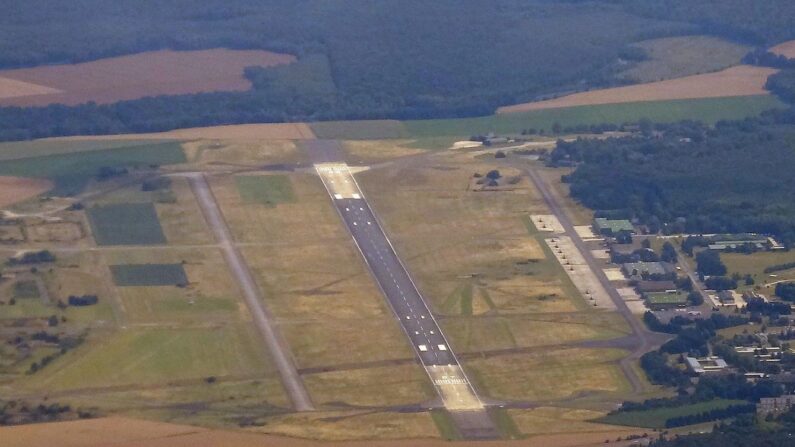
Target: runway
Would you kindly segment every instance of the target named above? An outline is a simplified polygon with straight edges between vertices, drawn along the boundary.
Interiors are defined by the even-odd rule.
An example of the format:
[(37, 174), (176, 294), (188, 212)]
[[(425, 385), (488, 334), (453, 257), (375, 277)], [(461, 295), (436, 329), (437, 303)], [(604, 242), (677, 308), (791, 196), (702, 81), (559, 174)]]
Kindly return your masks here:
[(264, 306), (261, 293), (245, 261), (234, 242), (230, 231), (205, 178), (203, 173), (186, 174), (203, 214), (221, 249), (231, 272), (239, 285), (251, 316), (279, 372), (283, 384), (296, 411), (310, 411), (314, 409), (311, 399), (293, 362), (284, 341), (272, 323), (272, 319)]
[(445, 337), (417, 288), (380, 225), (346, 164), (338, 163), (318, 163), (315, 167), (337, 209), (411, 344), (418, 358), (425, 369), (445, 407), (450, 412), (463, 436), (471, 438), (496, 438), (499, 434), (487, 411), (467, 377)]

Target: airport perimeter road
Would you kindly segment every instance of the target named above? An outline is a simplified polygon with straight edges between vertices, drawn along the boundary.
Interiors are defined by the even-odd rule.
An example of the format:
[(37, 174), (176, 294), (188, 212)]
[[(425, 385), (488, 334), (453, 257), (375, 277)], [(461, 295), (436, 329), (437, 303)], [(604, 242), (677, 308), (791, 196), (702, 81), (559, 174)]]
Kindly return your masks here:
[(260, 290), (256, 284), (245, 261), (234, 243), (228, 227), (206, 180), (203, 173), (184, 174), (188, 179), (204, 216), (220, 247), (227, 263), (232, 273), (239, 284), (249, 311), (259, 332), (267, 347), (277, 367), (283, 384), (294, 406), (297, 411), (309, 411), (314, 410), (313, 404), (296, 368), (287, 352), (286, 343), (282, 340), (271, 322), (271, 319), (264, 306)]
[(548, 185), (536, 170), (528, 167), (527, 174), (541, 194), (551, 213), (557, 217), (563, 228), (583, 257), (587, 264), (609, 295), (615, 305), (618, 312), (622, 314), (632, 330), (632, 334), (636, 340), (636, 345), (632, 354), (620, 362), (620, 367), (630, 383), (635, 393), (641, 393), (644, 388), (641, 380), (632, 364), (633, 361), (639, 359), (644, 353), (653, 349), (658, 338), (648, 332), (641, 321), (634, 316), (616, 289), (610, 282), (597, 261), (593, 256), (590, 250), (575, 230), (573, 224), (565, 211), (551, 192)]
[(322, 163), (314, 165), (337, 209), (365, 260), (434, 386), (445, 407), (450, 413), (462, 436), (469, 438), (497, 438), (499, 433), (485, 408), (465, 374), (433, 316), (366, 201), (347, 165), (340, 163)]

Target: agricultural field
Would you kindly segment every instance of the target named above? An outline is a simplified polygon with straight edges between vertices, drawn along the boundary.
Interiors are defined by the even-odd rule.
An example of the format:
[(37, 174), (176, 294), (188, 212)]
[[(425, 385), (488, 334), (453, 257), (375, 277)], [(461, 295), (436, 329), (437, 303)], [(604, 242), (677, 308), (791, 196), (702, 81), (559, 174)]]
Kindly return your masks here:
[(769, 50), (777, 54), (780, 54), (788, 58), (795, 58), (795, 40), (791, 40), (793, 41), (789, 41), (776, 45)]
[(172, 95), (224, 91), (244, 91), (251, 88), (251, 83), (242, 74), (246, 67), (257, 66), (267, 67), (292, 63), (296, 60), (294, 56), (265, 51), (214, 49), (195, 51), (175, 51), (167, 50), (134, 54), (69, 65), (47, 65), (39, 67), (7, 70), (0, 70), (0, 106), (43, 106), (53, 104), (77, 105), (91, 101), (101, 104), (161, 95)]
[(750, 51), (752, 47), (709, 36), (687, 36), (683, 37), (668, 37), (640, 42), (632, 46), (643, 49), (648, 56), (648, 60), (641, 61), (620, 75), (626, 79), (641, 83), (650, 82), (718, 71), (741, 63), (742, 58)]
[(127, 264), (125, 265), (111, 265), (110, 269), (115, 284), (120, 287), (153, 286), (168, 286), (187, 285), (188, 281), (183, 264)]
[(40, 195), (52, 189), (53, 185), (49, 180), (44, 179), (17, 177), (8, 177), (4, 176), (0, 178), (0, 207), (12, 205)]
[(27, 158), (19, 158), (19, 153), (25, 150), (26, 145), (0, 152), (8, 157), (0, 165), (0, 175), (50, 179), (54, 184), (54, 188), (49, 193), (53, 195), (75, 195), (83, 191), (92, 180), (96, 180), (101, 168), (148, 168), (154, 166), (183, 163), (186, 159), (179, 143), (171, 142), (167, 143), (159, 143), (143, 146), (139, 145), (118, 147), (107, 149), (91, 149), (84, 151), (76, 151), (67, 146), (65, 153), (60, 153), (56, 147), (40, 146), (42, 152), (52, 151), (52, 155), (39, 155)]
[(712, 98), (743, 98), (769, 94), (765, 87), (768, 77), (778, 71), (771, 68), (742, 65), (719, 71), (648, 83), (576, 93), (554, 99), (507, 106), (498, 109), (498, 114), (513, 113), (547, 109), (609, 104), (666, 101)]
[(87, 210), (94, 237), (98, 245), (155, 245), (167, 243), (154, 206), (150, 203), (128, 203), (126, 204), (102, 205), (92, 207)]

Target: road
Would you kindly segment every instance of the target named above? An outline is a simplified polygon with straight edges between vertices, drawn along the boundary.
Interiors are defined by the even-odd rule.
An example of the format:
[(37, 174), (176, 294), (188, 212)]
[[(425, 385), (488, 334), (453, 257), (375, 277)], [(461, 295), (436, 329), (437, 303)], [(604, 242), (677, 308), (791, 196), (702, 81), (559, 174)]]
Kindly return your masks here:
[(635, 393), (641, 393), (644, 389), (643, 383), (632, 363), (645, 353), (653, 349), (663, 341), (659, 335), (649, 332), (640, 320), (634, 316), (622, 298), (606, 276), (598, 261), (593, 256), (589, 248), (575, 230), (574, 225), (543, 178), (534, 168), (530, 167), (525, 170), (537, 189), (541, 194), (551, 213), (557, 217), (566, 233), (571, 239), (575, 246), (581, 253), (587, 264), (609, 295), (617, 310), (624, 318), (630, 326), (633, 337), (636, 341), (632, 354), (620, 361), (619, 365), (630, 383)]
[(450, 413), (462, 436), (472, 439), (489, 439), (498, 437), (499, 433), (484, 406), (460, 365), (442, 331), (370, 207), (346, 164), (325, 162), (314, 165), (340, 215), (346, 225), (371, 272), (410, 342), (417, 356), (433, 384), (445, 407)]
[(283, 384), (294, 406), (297, 411), (312, 411), (314, 407), (307, 391), (282, 339), (272, 323), (271, 318), (263, 303), (262, 295), (246, 263), (234, 242), (228, 227), (206, 180), (203, 173), (190, 173), (185, 175), (188, 179), (204, 216), (220, 247), (230, 270), (240, 286), (246, 304), (256, 326), (279, 372)]

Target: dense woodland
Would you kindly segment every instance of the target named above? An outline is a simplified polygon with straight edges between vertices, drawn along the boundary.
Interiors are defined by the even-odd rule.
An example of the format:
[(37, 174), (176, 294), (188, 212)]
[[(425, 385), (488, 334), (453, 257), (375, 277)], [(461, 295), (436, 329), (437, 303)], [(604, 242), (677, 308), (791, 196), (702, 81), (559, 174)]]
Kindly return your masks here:
[(631, 44), (645, 39), (695, 33), (708, 33), (762, 46), (795, 37), (795, 6), (785, 0), (725, 0), (669, 1), (662, 8), (659, 1), (599, 0), (499, 0), (492, 2), (461, 0), (371, 2), (365, 7), (355, 0), (176, 0), (165, 2), (86, 0), (71, 1), (33, 0), (8, 4), (0, 18), (0, 68), (79, 62), (155, 49), (199, 49), (217, 47), (275, 50), (299, 55), (300, 60), (295, 66), (247, 70), (255, 86), (251, 92), (207, 94), (143, 99), (110, 106), (49, 107), (32, 109), (0, 108), (0, 140), (70, 134), (165, 130), (177, 127), (235, 123), (372, 118), (418, 118), (486, 115), (501, 105), (525, 101), (559, 93), (625, 82), (614, 75), (645, 55)]
[(742, 415), (730, 424), (718, 424), (712, 433), (676, 436), (668, 440), (659, 440), (652, 443), (649, 447), (758, 447), (789, 446), (793, 445), (793, 432), (795, 428), (795, 408), (788, 413), (768, 420), (760, 420), (754, 415)]
[(713, 129), (691, 122), (657, 126), (653, 130), (647, 123), (644, 136), (601, 140), (582, 140), (570, 143), (561, 142), (551, 156), (551, 163), (580, 163), (575, 171), (563, 179), (571, 184), (571, 194), (587, 206), (599, 210), (619, 210), (638, 218), (654, 231), (700, 233), (735, 233), (752, 232), (774, 234), (791, 246), (795, 242), (795, 177), (791, 174), (795, 168), (795, 111), (768, 112), (762, 118), (720, 123)]

